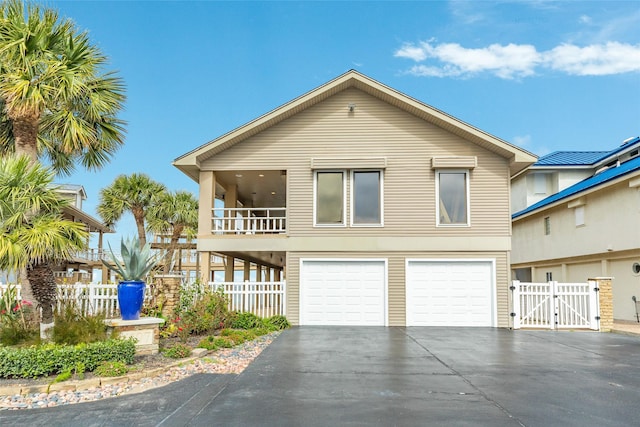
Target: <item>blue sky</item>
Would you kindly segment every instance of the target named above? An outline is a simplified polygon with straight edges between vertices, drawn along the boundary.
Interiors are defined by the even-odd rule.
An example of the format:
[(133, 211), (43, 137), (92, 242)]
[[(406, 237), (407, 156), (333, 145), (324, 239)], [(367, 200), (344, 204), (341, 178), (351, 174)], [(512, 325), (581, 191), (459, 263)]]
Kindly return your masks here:
[[(540, 156), (556, 150), (607, 150), (640, 133), (640, 8), (635, 1), (566, 2), (546, 1), (305, 2), (121, 1), (55, 1), (46, 3), (90, 33), (90, 39), (102, 49), (126, 83), (128, 100), (122, 118), (128, 121), (126, 143), (107, 167), (97, 173), (80, 171), (57, 181), (84, 185), (89, 197), (83, 208), (94, 217), (100, 189), (110, 185), (118, 174), (145, 173), (173, 190), (183, 189), (197, 193), (197, 185), (170, 164), (175, 158), (354, 68), (389, 86)], [(133, 221), (128, 217), (116, 226), (118, 233), (107, 240), (117, 242), (121, 234), (134, 234)]]

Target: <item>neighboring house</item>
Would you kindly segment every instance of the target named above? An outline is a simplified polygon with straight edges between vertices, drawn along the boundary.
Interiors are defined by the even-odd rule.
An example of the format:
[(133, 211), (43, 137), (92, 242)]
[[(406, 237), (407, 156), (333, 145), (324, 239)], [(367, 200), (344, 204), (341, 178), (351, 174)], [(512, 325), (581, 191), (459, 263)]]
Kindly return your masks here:
[[(197, 248), (201, 256), (201, 271), (209, 272), (212, 252), (228, 257), (227, 267), (236, 259), (258, 264), (272, 280), (287, 279), (287, 318), (295, 325), (390, 325), (508, 326), (511, 234), (510, 211), (510, 178), (537, 160), (535, 156), (357, 72), (351, 71), (252, 121), (176, 159), (173, 164), (199, 184), (199, 226)], [(228, 267), (226, 280), (233, 280), (233, 267)]]
[(527, 170), (513, 179), (512, 187), (513, 227), (513, 248), (511, 261), (514, 277), (522, 281), (544, 282), (550, 280), (565, 282), (583, 282), (590, 278), (608, 276), (613, 277), (613, 293), (614, 319), (637, 320), (634, 296), (640, 301), (640, 176), (640, 138), (631, 138), (615, 149), (607, 152), (556, 152), (543, 157)]
[(93, 217), (82, 210), (82, 203), (87, 197), (84, 187), (80, 185), (62, 184), (57, 187), (57, 192), (65, 198), (70, 200), (72, 203), (63, 210), (63, 217), (66, 219), (83, 223), (90, 233), (97, 233), (97, 247), (89, 248), (84, 252), (75, 254), (72, 260), (70, 260), (55, 267), (54, 273), (58, 282), (63, 283), (88, 282), (93, 281), (94, 270), (97, 269), (101, 270), (103, 279), (107, 277), (107, 271), (102, 264), (101, 260), (104, 254), (103, 247), (103, 237), (104, 233), (113, 233), (114, 231)]

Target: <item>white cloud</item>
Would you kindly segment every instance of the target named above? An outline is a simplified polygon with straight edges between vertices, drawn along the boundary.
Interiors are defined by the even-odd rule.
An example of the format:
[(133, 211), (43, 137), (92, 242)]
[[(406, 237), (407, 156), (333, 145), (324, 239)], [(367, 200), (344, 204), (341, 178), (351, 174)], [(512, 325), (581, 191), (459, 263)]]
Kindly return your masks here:
[(545, 52), (538, 52), (535, 46), (526, 44), (510, 44), (504, 45), (494, 44), (480, 48), (466, 48), (456, 43), (444, 43), (438, 44), (428, 41), (417, 44), (405, 44), (394, 53), (395, 57), (408, 58), (420, 64), (411, 67), (407, 72), (419, 76), (444, 77), (468, 77), (482, 73), (489, 73), (501, 78), (508, 79), (519, 78), (534, 75), (538, 69), (544, 68), (562, 72), (572, 75), (606, 75), (640, 71), (640, 45), (634, 45), (612, 42), (581, 47), (571, 44), (563, 44)]
[(590, 16), (586, 15), (581, 15), (579, 18), (579, 22), (583, 24), (591, 24), (592, 20), (592, 19)]
[(564, 44), (555, 48), (545, 54), (545, 60), (550, 68), (574, 75), (609, 75), (640, 71), (640, 45), (636, 46), (614, 42), (604, 44), (587, 46), (582, 48), (574, 45)]

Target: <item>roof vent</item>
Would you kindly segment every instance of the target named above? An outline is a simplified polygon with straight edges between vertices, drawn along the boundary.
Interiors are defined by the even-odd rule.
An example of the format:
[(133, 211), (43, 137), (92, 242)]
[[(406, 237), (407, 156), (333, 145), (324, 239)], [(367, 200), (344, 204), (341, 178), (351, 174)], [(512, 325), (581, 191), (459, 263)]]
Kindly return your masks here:
[(639, 137), (631, 137), (626, 139), (625, 139), (622, 144), (621, 146), (623, 146), (637, 139)]

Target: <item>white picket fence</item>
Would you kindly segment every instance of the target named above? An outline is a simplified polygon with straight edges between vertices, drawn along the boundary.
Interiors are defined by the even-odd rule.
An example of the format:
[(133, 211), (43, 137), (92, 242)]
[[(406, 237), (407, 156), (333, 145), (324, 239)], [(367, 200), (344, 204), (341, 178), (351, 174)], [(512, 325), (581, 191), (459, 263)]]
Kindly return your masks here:
[[(228, 308), (233, 311), (244, 312), (251, 312), (261, 317), (269, 317), (275, 315), (286, 315), (285, 294), (287, 283), (283, 282), (209, 282), (208, 286), (211, 291), (222, 289), (225, 295), (228, 295), (229, 303)], [(58, 285), (58, 309), (68, 302), (74, 301), (83, 314), (104, 313), (107, 318), (119, 317), (119, 309), (117, 297), (117, 284), (85, 283), (76, 283), (65, 285)], [(9, 285), (0, 283), (0, 298), (3, 297)], [(149, 301), (152, 297), (149, 285), (145, 292), (145, 301)], [(19, 300), (20, 298), (20, 285), (16, 285)], [(188, 283), (182, 286), (190, 286)]]
[(229, 309), (233, 311), (244, 312), (250, 312), (260, 317), (270, 317), (274, 315), (286, 315), (286, 281), (274, 282), (246, 282), (209, 282), (209, 286), (211, 290), (215, 290), (222, 289), (225, 295), (229, 295)]
[(560, 283), (553, 281), (545, 283), (534, 283), (522, 282), (515, 280), (511, 287), (512, 292), (514, 329), (527, 328), (550, 329), (586, 329), (599, 330), (600, 315), (599, 310), (599, 296), (597, 282), (589, 281), (585, 283)]

